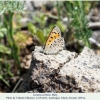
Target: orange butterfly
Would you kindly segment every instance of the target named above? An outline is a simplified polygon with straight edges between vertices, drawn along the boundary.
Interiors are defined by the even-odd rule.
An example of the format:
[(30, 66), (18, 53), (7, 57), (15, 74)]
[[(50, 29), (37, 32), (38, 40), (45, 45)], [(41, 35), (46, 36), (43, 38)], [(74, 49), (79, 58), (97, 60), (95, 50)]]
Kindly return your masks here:
[(48, 37), (44, 47), (44, 53), (49, 54), (55, 54), (62, 50), (63, 50), (65, 42), (64, 44), (64, 39), (65, 38), (61, 37), (61, 32), (58, 26), (54, 26), (54, 27), (51, 31)]

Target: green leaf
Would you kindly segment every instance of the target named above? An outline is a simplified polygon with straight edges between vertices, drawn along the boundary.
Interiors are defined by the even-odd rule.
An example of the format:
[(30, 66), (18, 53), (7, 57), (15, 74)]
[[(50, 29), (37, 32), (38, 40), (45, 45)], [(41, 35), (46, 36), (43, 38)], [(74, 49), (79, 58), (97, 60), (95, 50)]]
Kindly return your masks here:
[(9, 87), (10, 87), (9, 83), (5, 80), (1, 74), (0, 75), (0, 80), (1, 80)]
[(7, 34), (7, 29), (5, 28), (1, 28), (0, 31), (1, 32), (5, 34)]
[(31, 23), (28, 23), (28, 30), (34, 35), (36, 35), (37, 30), (36, 26)]
[(0, 62), (4, 59), (0, 58)]
[(24, 2), (18, 1), (0, 1), (0, 15), (5, 12), (9, 11), (14, 12), (15, 11), (19, 12), (23, 12), (25, 8), (24, 6)]
[(57, 23), (57, 27), (58, 25), (59, 27), (63, 33), (64, 31), (65, 33), (66, 28), (64, 24), (63, 25), (62, 21), (57, 21), (56, 25)]
[(4, 35), (1, 31), (0, 34), (0, 38), (4, 37)]
[(33, 17), (33, 18), (36, 22), (41, 23), (41, 19), (38, 17)]
[(3, 78), (1, 74), (0, 76), (0, 80)]
[(40, 41), (40, 42), (44, 43), (45, 39), (43, 32), (43, 31), (38, 29), (36, 34)]
[(2, 44), (0, 44), (0, 52), (3, 53), (7, 54), (11, 54), (11, 49), (7, 47)]
[(11, 65), (7, 63), (6, 65), (8, 74), (11, 76), (14, 76), (12, 72), (11, 74), (10, 66)]

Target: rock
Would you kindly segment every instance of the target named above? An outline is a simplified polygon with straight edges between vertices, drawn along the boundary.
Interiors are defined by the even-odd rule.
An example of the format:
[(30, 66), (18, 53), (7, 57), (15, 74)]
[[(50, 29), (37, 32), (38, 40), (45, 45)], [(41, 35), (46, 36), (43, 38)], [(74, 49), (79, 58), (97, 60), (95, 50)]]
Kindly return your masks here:
[(92, 16), (98, 16), (99, 12), (98, 8), (96, 7), (93, 9)]
[(100, 31), (98, 30), (99, 31), (94, 31), (92, 34), (91, 38), (89, 38), (89, 41), (92, 43), (90, 44), (94, 44), (98, 46), (99, 48), (100, 46)]
[(42, 2), (38, 1), (33, 1), (34, 7), (41, 7), (42, 5), (47, 3), (47, 0), (42, 1), (42, 0), (40, 1)]
[(40, 92), (49, 92), (62, 93), (71, 92), (75, 93), (84, 92), (100, 92), (100, 56), (98, 56), (94, 53), (95, 52), (87, 47), (84, 47), (83, 51), (78, 55), (77, 53), (68, 51), (69, 50), (63, 50), (58, 53), (59, 54), (53, 55), (47, 55), (42, 53), (42, 48), (36, 46), (34, 51), (32, 53), (32, 59), (30, 67), (30, 69), (26, 75), (24, 82), (22, 84), (17, 91), (18, 92), (30, 92), (30, 91), (35, 93)]
[(98, 56), (90, 49), (86, 47), (85, 47), (81, 53), (79, 54), (77, 58), (73, 59), (69, 62), (64, 65), (60, 71), (59, 75), (60, 73), (63, 76), (67, 76), (65, 75), (73, 77), (78, 85), (78, 87), (80, 87), (83, 93), (84, 92), (100, 92), (100, 56)]
[(21, 68), (28, 69), (30, 68), (31, 57), (30, 53), (29, 55), (27, 55), (24, 57), (23, 58), (21, 62)]
[(100, 22), (89, 22), (88, 25), (89, 28), (93, 30), (94, 29), (100, 29)]

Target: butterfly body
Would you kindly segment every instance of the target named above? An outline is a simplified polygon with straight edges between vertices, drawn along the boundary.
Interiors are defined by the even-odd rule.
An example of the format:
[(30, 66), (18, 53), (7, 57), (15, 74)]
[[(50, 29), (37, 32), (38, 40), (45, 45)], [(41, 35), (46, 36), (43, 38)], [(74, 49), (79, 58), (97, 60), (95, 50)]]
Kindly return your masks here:
[(64, 46), (64, 39), (65, 38), (61, 37), (61, 32), (58, 26), (54, 26), (54, 27), (51, 31), (45, 44), (44, 49), (44, 53), (49, 54), (55, 54), (62, 50), (63, 50)]

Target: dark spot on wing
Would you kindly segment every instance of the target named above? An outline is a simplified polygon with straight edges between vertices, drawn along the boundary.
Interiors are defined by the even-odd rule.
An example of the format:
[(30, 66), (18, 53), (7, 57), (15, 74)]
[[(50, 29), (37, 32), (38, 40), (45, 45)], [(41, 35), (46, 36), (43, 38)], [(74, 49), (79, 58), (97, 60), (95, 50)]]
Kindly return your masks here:
[(56, 36), (53, 37), (56, 39)]
[(55, 40), (54, 42), (56, 43)]
[(56, 32), (52, 32), (55, 33), (56, 35)]

